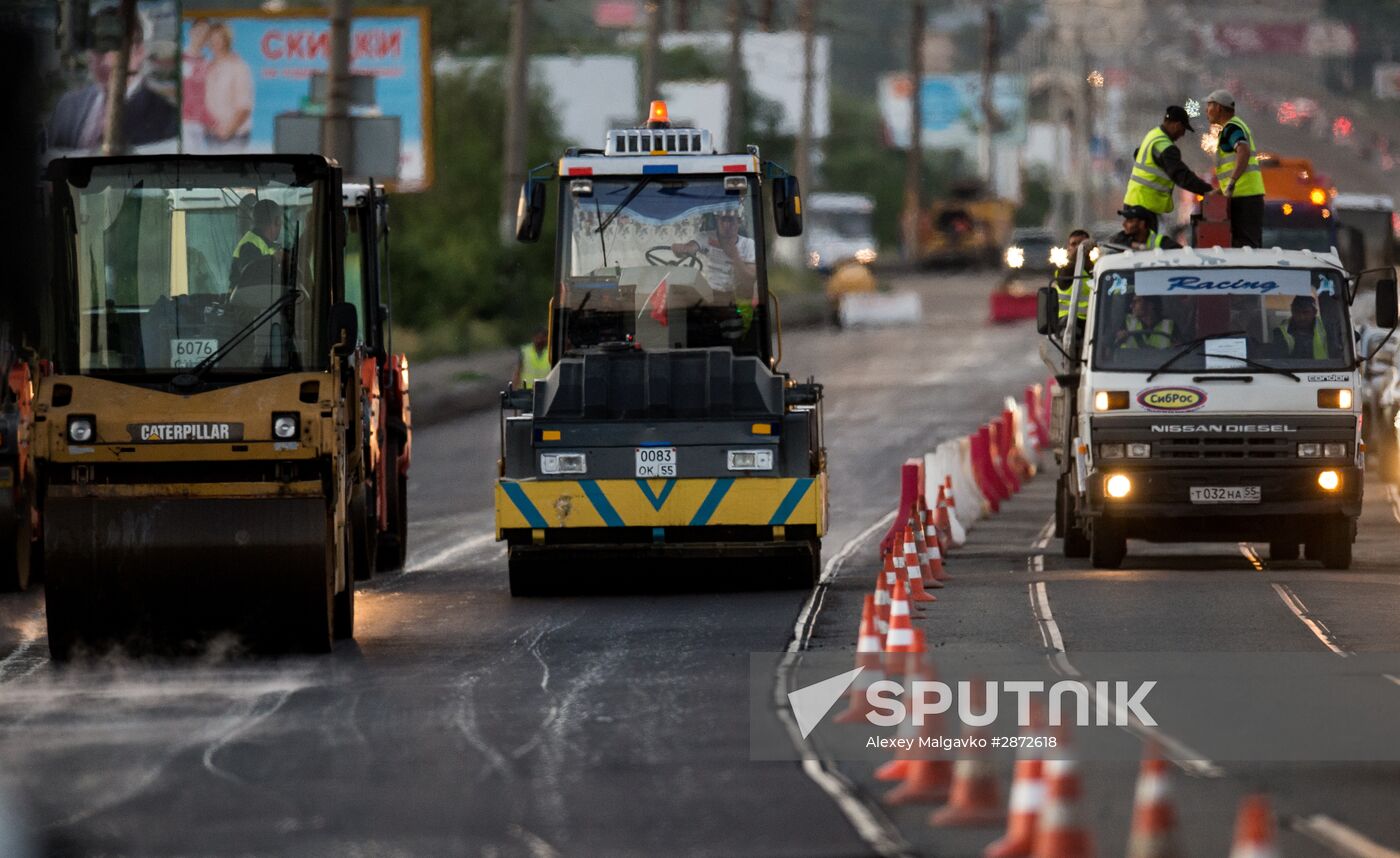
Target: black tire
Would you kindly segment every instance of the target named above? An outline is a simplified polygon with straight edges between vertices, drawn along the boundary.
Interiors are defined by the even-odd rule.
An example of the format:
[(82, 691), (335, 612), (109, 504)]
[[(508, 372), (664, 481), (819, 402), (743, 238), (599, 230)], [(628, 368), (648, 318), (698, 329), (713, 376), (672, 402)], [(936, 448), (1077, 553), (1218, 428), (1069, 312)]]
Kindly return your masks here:
[(1089, 536), (1082, 525), (1078, 522), (1069, 503), (1069, 498), (1066, 496), (1065, 523), (1063, 542), (1063, 553), (1066, 558), (1081, 559), (1090, 556), (1091, 548)]
[(1328, 521), (1324, 526), (1324, 533), (1319, 546), (1319, 557), (1325, 568), (1332, 570), (1347, 570), (1352, 563), (1354, 530), (1352, 520), (1345, 518)]
[(296, 649), (309, 653), (327, 653), (331, 651), (339, 618), (339, 597), (334, 593), (335, 569), (335, 532), (333, 515), (327, 512), (323, 557), (319, 570), (306, 570), (303, 574), (303, 585), (294, 596), (293, 616), (288, 631), (295, 642)]
[(21, 536), (20, 529), (17, 525), (13, 527), (5, 526), (0, 530), (0, 592), (18, 592), (27, 589), (29, 581), (29, 569), (26, 557), (22, 563), (20, 556), (20, 546)]
[(1099, 569), (1120, 569), (1127, 552), (1127, 541), (1120, 528), (1103, 521), (1099, 521), (1090, 527), (1090, 558), (1092, 566)]
[(374, 496), (372, 492), (373, 482), (358, 487), (353, 494), (350, 515), (350, 521), (354, 551), (353, 576), (356, 581), (366, 581), (371, 579), (375, 571), (376, 550), (378, 527), (378, 521), (370, 502)]
[(512, 597), (537, 597), (550, 595), (553, 590), (552, 571), (547, 564), (513, 546), (508, 553), (509, 590)]
[(1066, 483), (1066, 476), (1062, 474), (1057, 478), (1054, 513), (1054, 530), (1053, 537), (1058, 538), (1063, 538), (1066, 530), (1066, 501), (1065, 494), (1067, 490)]
[(1273, 561), (1296, 561), (1299, 556), (1300, 543), (1287, 541), (1269, 541), (1269, 559)]
[(401, 570), (405, 565), (408, 543), (408, 483), (407, 474), (400, 473), (397, 464), (402, 445), (398, 440), (392, 440), (386, 447), (384, 454), (387, 458), (384, 474), (384, 488), (389, 518), (389, 530), (378, 533), (376, 570), (383, 572)]
[(1316, 540), (1311, 540), (1303, 544), (1303, 558), (1310, 561), (1320, 561), (1321, 557), (1320, 553), (1319, 544)]
[(355, 611), (355, 594), (358, 571), (362, 564), (360, 557), (360, 545), (354, 537), (353, 527), (347, 550), (351, 555), (347, 560), (347, 568), (355, 570), (356, 575), (347, 574), (345, 587), (342, 592), (335, 594), (333, 601), (333, 639), (338, 640), (352, 639), (354, 635)]
[(785, 566), (784, 585), (791, 589), (807, 590), (815, 587), (821, 579), (821, 541), (817, 539), (810, 541), (808, 549), (793, 557)]

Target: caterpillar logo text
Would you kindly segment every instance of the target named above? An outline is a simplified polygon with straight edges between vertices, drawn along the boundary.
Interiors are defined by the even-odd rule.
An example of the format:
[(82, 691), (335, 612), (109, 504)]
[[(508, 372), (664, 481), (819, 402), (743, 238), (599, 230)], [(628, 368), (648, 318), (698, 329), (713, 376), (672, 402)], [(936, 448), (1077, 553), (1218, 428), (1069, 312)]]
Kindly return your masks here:
[(239, 423), (209, 422), (189, 423), (130, 424), (128, 428), (132, 441), (161, 443), (176, 442), (210, 442), (243, 440), (243, 425)]
[(1200, 389), (1185, 387), (1163, 387), (1144, 390), (1137, 397), (1139, 404), (1150, 411), (1193, 411), (1203, 406), (1207, 399), (1207, 394)]

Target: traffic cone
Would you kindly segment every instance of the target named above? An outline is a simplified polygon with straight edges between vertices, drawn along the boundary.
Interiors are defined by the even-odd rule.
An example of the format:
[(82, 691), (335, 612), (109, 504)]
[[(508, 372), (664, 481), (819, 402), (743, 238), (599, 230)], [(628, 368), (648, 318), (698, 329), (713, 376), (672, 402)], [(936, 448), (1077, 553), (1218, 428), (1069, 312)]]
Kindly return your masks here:
[[(908, 751), (901, 749), (896, 750), (894, 758), (879, 767), (874, 775), (877, 780), (890, 781), (905, 780), (911, 769), (911, 762), (915, 752), (912, 748)], [(887, 653), (885, 658), (900, 661), (904, 672), (918, 668), (918, 659), (924, 651), (924, 640), (922, 630), (912, 630), (913, 643), (908, 652), (896, 655)], [(917, 741), (918, 733), (913, 724), (912, 718), (907, 718), (899, 724), (896, 734), (898, 738)]]
[(1176, 814), (1170, 795), (1170, 782), (1168, 778), (1168, 764), (1161, 756), (1154, 742), (1148, 741), (1136, 786), (1133, 820), (1126, 858), (1179, 858), (1181, 853), (1176, 832)]
[[(912, 560), (920, 570), (920, 578), (924, 588), (938, 589), (945, 585), (935, 574), (930, 559), (935, 556), (941, 557), (941, 553), (934, 554), (938, 551), (938, 540), (929, 541), (925, 536), (927, 523), (926, 510), (916, 518), (911, 517), (908, 529), (912, 537), (912, 543), (906, 543), (906, 553), (912, 548), (913, 553)], [(910, 558), (906, 556), (906, 565), (910, 564)]]
[(881, 652), (883, 642), (875, 627), (876, 612), (874, 595), (868, 594), (864, 597), (856, 655), (856, 667), (864, 669), (857, 676), (848, 694), (848, 708), (834, 717), (834, 723), (847, 723), (858, 722), (875, 709), (868, 701), (867, 691), (871, 684), (883, 677)]
[(937, 492), (934, 509), (927, 511), (926, 532), (936, 535), (940, 549), (946, 552), (954, 547), (948, 513), (944, 488), (940, 485)]
[(907, 591), (904, 581), (896, 580), (891, 600), (890, 628), (885, 643), (886, 675), (897, 676), (902, 672), (904, 665), (903, 655), (913, 650), (915, 643), (914, 631), (912, 626)]
[[(1032, 855), (1039, 816), (1044, 803), (1043, 761), (1037, 748), (1027, 746), (1018, 750), (1009, 800), (1007, 830), (1003, 837), (988, 846), (984, 852), (984, 858), (1028, 858)], [(1044, 726), (1038, 706), (1032, 709), (1031, 722), (1025, 731), (1027, 735), (1039, 735)]]
[(932, 576), (936, 581), (940, 582), (938, 586), (943, 586), (942, 582), (950, 581), (951, 577), (946, 571), (943, 560), (943, 556), (937, 541), (926, 543), (927, 558), (926, 562)]
[[(927, 747), (917, 747), (909, 753), (903, 772), (903, 782), (885, 795), (884, 802), (893, 805), (938, 803), (946, 800), (950, 789), (953, 769), (951, 761), (938, 758), (937, 750)], [(935, 681), (936, 674), (923, 651), (907, 656), (907, 674), (921, 681)], [(923, 724), (916, 731), (919, 739), (941, 736), (943, 720), (941, 714), (925, 717)], [(916, 630), (916, 640), (921, 650), (925, 650), (922, 630)]]
[(1228, 858), (1278, 858), (1279, 854), (1276, 843), (1275, 824), (1268, 797), (1263, 794), (1251, 794), (1241, 801), (1237, 817), (1234, 842)]
[(1061, 742), (1061, 758), (1044, 761), (1042, 772), (1045, 788), (1045, 798), (1038, 821), (1033, 858), (1093, 858), (1094, 853), (1091, 835), (1083, 825), (1080, 815), (1079, 802), (1082, 794), (1077, 761), (1066, 744)]
[(874, 598), (876, 610), (875, 623), (877, 632), (881, 637), (882, 645), (879, 649), (883, 650), (883, 640), (889, 629), (890, 613), (891, 605), (888, 573), (888, 567), (878, 569)]
[[(963, 755), (954, 764), (948, 804), (930, 814), (929, 824), (936, 827), (980, 827), (998, 825), (1006, 819), (1006, 813), (1002, 806), (994, 766), (986, 751), (978, 746), (987, 738), (985, 728), (969, 727), (964, 733), (968, 740)], [(986, 684), (975, 679), (971, 682), (972, 710), (986, 711)]]
[[(902, 546), (902, 541), (893, 552), (886, 556), (885, 563), (887, 578), (887, 585), (893, 599), (894, 586), (896, 582), (903, 582), (905, 589), (906, 595), (912, 592), (912, 586), (905, 562), (905, 556), (901, 550)], [(921, 618), (925, 616), (922, 605), (911, 602), (910, 606), (911, 618)]]
[(937, 597), (926, 591), (925, 586), (925, 566), (921, 561), (920, 553), (917, 548), (916, 530), (906, 529), (906, 540), (901, 544), (904, 566), (909, 584), (909, 593), (911, 602), (921, 602), (925, 603), (937, 601)]

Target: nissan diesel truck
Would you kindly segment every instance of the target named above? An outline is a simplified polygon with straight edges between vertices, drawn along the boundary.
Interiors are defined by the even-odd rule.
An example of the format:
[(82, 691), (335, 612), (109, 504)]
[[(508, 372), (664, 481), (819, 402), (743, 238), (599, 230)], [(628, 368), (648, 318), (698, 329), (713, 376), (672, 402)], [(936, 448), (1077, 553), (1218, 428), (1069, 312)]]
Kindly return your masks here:
[[(1350, 306), (1359, 285), (1332, 251), (1189, 248), (1108, 254), (1099, 258), (1088, 286), (1091, 296), (1087, 318), (1080, 326), (1058, 322), (1054, 289), (1041, 291), (1037, 326), (1047, 336), (1060, 390), (1053, 410), (1052, 433), (1058, 466), (1056, 522), (1067, 557), (1089, 557), (1096, 568), (1119, 568), (1130, 538), (1160, 542), (1267, 541), (1271, 560), (1298, 560), (1299, 552), (1331, 569), (1348, 568), (1362, 503), (1364, 469), (1359, 362)], [(1395, 327), (1396, 290), (1393, 272), (1376, 277), (1377, 317), (1382, 328)]]
[(774, 229), (782, 236), (801, 234), (801, 203), (796, 179), (761, 161), (755, 146), (738, 153), (716, 153), (706, 130), (670, 126), (663, 102), (655, 102), (644, 127), (610, 131), (603, 149), (571, 149), (555, 164), (537, 169), (522, 191), (516, 237), (535, 241), (544, 225), (547, 186), (557, 193), (554, 291), (548, 306), (550, 372), (527, 389), (503, 391), (500, 468), (495, 493), (496, 537), (507, 542), (511, 594), (541, 595), (559, 575), (579, 576), (585, 558), (606, 558), (609, 569), (689, 555), (724, 565), (751, 559), (780, 579), (810, 587), (817, 576), (827, 512), (826, 457), (822, 436), (822, 388), (815, 381), (799, 382), (779, 370), (781, 347), (777, 299), (769, 294), (766, 274), (765, 201), (771, 203)]

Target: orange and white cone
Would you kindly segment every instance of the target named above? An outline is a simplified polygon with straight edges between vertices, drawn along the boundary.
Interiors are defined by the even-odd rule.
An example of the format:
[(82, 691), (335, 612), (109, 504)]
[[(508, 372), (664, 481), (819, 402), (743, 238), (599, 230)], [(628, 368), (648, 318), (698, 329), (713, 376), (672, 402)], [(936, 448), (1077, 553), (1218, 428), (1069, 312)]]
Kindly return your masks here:
[(1082, 792), (1077, 762), (1062, 742), (1062, 759), (1045, 760), (1042, 771), (1045, 789), (1045, 799), (1038, 821), (1033, 858), (1094, 858), (1092, 838), (1081, 819), (1079, 804)]
[(922, 511), (925, 523), (925, 533), (935, 535), (940, 549), (946, 553), (952, 546), (952, 539), (947, 517), (946, 502), (943, 488), (940, 484), (937, 492), (933, 509), (926, 509)]
[(890, 597), (889, 577), (886, 568), (877, 571), (877, 577), (874, 595), (874, 602), (876, 610), (875, 619), (876, 632), (880, 635), (882, 645), (879, 649), (883, 650), (883, 640), (889, 629), (890, 611), (891, 606)]
[[(1037, 748), (1028, 746), (1020, 749), (1017, 754), (1010, 793), (1006, 832), (1003, 837), (988, 846), (984, 852), (984, 858), (1029, 858), (1034, 848), (1039, 816), (1044, 803), (1043, 761)], [(1038, 710), (1032, 710), (1032, 721), (1026, 730), (1026, 735), (1037, 736), (1042, 728)]]
[[(900, 550), (894, 550), (885, 557), (885, 566), (887, 578), (887, 586), (893, 599), (894, 586), (898, 582), (903, 582), (907, 596), (912, 590), (912, 585), (910, 581), (909, 570), (905, 564), (905, 555)], [(911, 616), (922, 619), (925, 615), (922, 604), (911, 603)]]
[[(951, 786), (952, 764), (949, 760), (939, 759), (936, 750), (930, 747), (916, 745), (907, 755), (906, 763), (903, 767), (903, 782), (885, 795), (884, 802), (894, 805), (917, 804), (935, 804), (946, 800)], [(919, 681), (933, 681), (937, 675), (921, 651), (907, 656), (907, 674)], [(942, 734), (942, 715), (928, 715), (915, 731), (918, 739), (938, 737)], [(922, 630), (916, 630), (916, 643), (920, 650), (924, 650)], [(911, 716), (908, 723), (914, 723)]]
[[(929, 561), (932, 551), (938, 547), (937, 539), (930, 541), (925, 537), (926, 525), (922, 523), (925, 519), (926, 511), (916, 519), (911, 517), (908, 530), (912, 536), (912, 543), (906, 542), (905, 546), (906, 554), (912, 549), (914, 562), (920, 570), (920, 576), (923, 587), (936, 589), (944, 586), (941, 580), (936, 577)], [(906, 567), (911, 562), (906, 556)]]
[[(898, 749), (893, 759), (879, 767), (875, 773), (876, 779), (886, 781), (900, 781), (908, 777), (915, 752), (914, 747), (917, 742), (918, 732), (914, 727), (912, 718), (907, 718), (897, 727), (896, 737), (910, 742), (910, 750)], [(919, 661), (924, 649), (924, 640), (922, 631), (916, 629), (912, 631), (913, 643), (908, 652), (897, 654), (886, 654), (886, 659), (899, 661), (902, 665), (903, 673), (919, 669)]]
[(875, 682), (883, 677), (883, 665), (881, 655), (883, 640), (876, 630), (875, 621), (875, 600), (873, 594), (867, 594), (864, 598), (856, 655), (856, 666), (864, 669), (857, 676), (848, 694), (848, 708), (834, 718), (835, 723), (850, 723), (862, 721), (875, 708), (868, 701), (867, 689)]
[[(961, 757), (954, 763), (953, 776), (948, 803), (930, 815), (929, 824), (936, 827), (983, 827), (999, 825), (1006, 820), (1006, 812), (1001, 801), (994, 765), (987, 752), (978, 747), (987, 739), (985, 728), (970, 727), (963, 732), (968, 741)], [(986, 683), (975, 680), (971, 683), (972, 707), (975, 711), (986, 711)]]
[(937, 601), (937, 597), (927, 592), (925, 578), (925, 567), (921, 560), (914, 531), (906, 530), (906, 538), (902, 545), (904, 567), (909, 584), (909, 594), (912, 602), (932, 602)]
[(896, 580), (891, 600), (890, 628), (885, 641), (886, 675), (897, 676), (902, 673), (904, 666), (903, 654), (914, 651), (915, 639), (906, 587), (903, 580)]
[(1181, 852), (1176, 831), (1176, 814), (1171, 798), (1167, 763), (1158, 752), (1155, 743), (1149, 742), (1146, 747), (1136, 787), (1133, 820), (1127, 851), (1127, 858), (1179, 858)]
[(1268, 797), (1262, 794), (1251, 794), (1241, 801), (1237, 817), (1234, 840), (1229, 858), (1278, 858), (1279, 852), (1276, 843), (1275, 823)]

